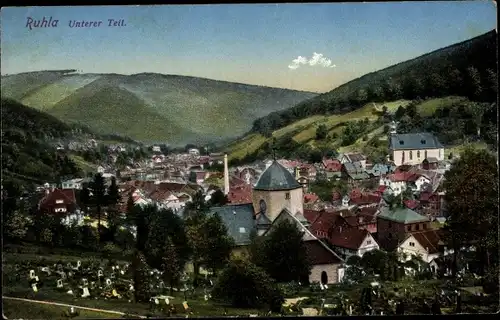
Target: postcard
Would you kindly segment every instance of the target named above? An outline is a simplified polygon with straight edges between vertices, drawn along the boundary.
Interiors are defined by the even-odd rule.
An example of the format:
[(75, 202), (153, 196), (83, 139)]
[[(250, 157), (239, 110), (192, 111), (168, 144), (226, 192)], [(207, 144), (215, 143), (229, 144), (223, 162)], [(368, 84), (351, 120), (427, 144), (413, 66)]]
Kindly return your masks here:
[(3, 263), (3, 319), (145, 317), (238, 317), (492, 313), (498, 311), (498, 87), (496, 5), (489, 1), (417, 2), (95, 6), (51, 7), (4, 7), (1, 12), (1, 91)]

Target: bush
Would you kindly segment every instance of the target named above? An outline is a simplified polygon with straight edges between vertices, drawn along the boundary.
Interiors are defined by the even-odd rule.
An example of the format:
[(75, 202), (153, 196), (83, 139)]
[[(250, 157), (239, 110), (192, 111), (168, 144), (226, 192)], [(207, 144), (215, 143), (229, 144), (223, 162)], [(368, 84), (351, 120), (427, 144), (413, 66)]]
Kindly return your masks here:
[(229, 303), (234, 307), (251, 308), (269, 307), (274, 312), (279, 312), (284, 301), (283, 293), (270, 276), (262, 269), (247, 261), (239, 260), (234, 260), (223, 270), (217, 280), (212, 293), (214, 299)]

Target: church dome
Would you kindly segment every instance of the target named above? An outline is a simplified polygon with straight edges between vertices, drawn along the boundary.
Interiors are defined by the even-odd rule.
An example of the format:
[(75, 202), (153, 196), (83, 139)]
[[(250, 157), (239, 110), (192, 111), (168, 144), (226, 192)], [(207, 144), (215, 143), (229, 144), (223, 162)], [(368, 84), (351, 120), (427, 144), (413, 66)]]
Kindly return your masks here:
[(274, 161), (262, 174), (254, 188), (254, 190), (274, 191), (283, 190), (294, 190), (292, 189), (303, 188), (296, 180), (290, 172), (276, 161)]

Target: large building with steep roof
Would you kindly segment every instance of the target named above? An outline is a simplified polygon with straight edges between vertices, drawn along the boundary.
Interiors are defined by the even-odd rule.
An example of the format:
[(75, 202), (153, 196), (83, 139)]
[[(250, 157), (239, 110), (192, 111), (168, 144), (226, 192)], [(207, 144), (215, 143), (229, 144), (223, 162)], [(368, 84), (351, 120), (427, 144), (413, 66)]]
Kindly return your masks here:
[(304, 216), (304, 209), (303, 188), (296, 180), (290, 171), (275, 160), (262, 174), (253, 188), (252, 193), (252, 203), (236, 205), (232, 204), (221, 207), (213, 207), (209, 210), (214, 214), (219, 214), (227, 228), (229, 235), (236, 241), (236, 247), (233, 251), (233, 255), (239, 256), (247, 254), (246, 248), (250, 241), (250, 235), (254, 232), (259, 236), (263, 236), (272, 232), (273, 228), (281, 221), (287, 220), (295, 224), (304, 234), (303, 238), (313, 267), (309, 278), (310, 282), (337, 283), (342, 275), (341, 266), (344, 261), (333, 251), (308, 230), (309, 222)]
[(444, 160), (444, 147), (435, 136), (429, 133), (409, 133), (403, 134), (391, 133), (389, 139), (389, 147), (391, 160), (395, 163), (396, 166), (421, 164), (426, 159), (435, 158), (439, 161)]

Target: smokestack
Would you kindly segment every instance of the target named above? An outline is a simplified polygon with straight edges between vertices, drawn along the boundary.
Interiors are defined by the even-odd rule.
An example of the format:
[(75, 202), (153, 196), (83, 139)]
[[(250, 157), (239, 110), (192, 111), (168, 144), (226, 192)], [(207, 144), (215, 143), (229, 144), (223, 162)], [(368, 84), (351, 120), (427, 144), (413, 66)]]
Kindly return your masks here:
[(224, 156), (224, 194), (227, 196), (229, 193), (229, 180), (228, 161), (228, 157), (226, 153)]

